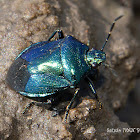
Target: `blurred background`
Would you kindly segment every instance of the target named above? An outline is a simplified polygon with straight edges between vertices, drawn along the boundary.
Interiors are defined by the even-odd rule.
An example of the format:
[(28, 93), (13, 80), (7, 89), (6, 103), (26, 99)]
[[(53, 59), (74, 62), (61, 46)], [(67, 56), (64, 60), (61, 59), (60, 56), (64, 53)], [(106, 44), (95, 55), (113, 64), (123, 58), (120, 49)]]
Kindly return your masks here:
[[(136, 80), (135, 80), (133, 89), (131, 91), (128, 96), (127, 102), (125, 107), (120, 110), (119, 109), (116, 113), (119, 117), (121, 121), (126, 122), (129, 124), (131, 128), (140, 128), (140, 70), (140, 66), (139, 68), (136, 76)], [(137, 50), (138, 48), (139, 59), (140, 57), (140, 0), (131, 0), (133, 16), (131, 18), (130, 25), (129, 25), (131, 33), (135, 37), (139, 44)], [(132, 133), (129, 138), (129, 140), (140, 140), (140, 134)], [(128, 2), (127, 0), (121, 0), (120, 3), (121, 3), (125, 6), (127, 6)]]

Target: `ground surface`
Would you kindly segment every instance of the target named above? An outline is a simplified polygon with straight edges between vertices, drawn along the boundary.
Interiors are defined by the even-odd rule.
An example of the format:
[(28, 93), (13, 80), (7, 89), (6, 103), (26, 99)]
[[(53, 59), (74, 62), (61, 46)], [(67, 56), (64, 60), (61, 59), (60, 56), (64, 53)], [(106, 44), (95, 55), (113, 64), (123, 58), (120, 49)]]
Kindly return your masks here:
[[(120, 121), (118, 117), (114, 113), (114, 111), (124, 106), (129, 92), (133, 87), (133, 83), (138, 70), (138, 59), (137, 42), (133, 37), (128, 26), (132, 19), (131, 4), (129, 0), (126, 6), (123, 1), (107, 0), (98, 1), (96, 0), (79, 0), (81, 1), (73, 0), (66, 0), (62, 1), (56, 0), (32, 0), (13, 0), (15, 1), (6, 0), (4, 1), (0, 1), (0, 66), (0, 139), (34, 140), (61, 139), (113, 139), (128, 139), (129, 133), (123, 133), (123, 128), (129, 128), (128, 124)], [(53, 31), (59, 28), (63, 30), (65, 35), (69, 34), (86, 44), (89, 42), (91, 48), (101, 49), (101, 47), (106, 37), (112, 22), (118, 15), (126, 15), (117, 22), (111, 38), (104, 51), (106, 52), (107, 58), (107, 62), (116, 72), (118, 76), (113, 76), (109, 70), (101, 66), (100, 69), (100, 74), (98, 80), (95, 84), (99, 98), (103, 104), (103, 109), (100, 110), (97, 103), (90, 95), (90, 90), (83, 80), (80, 85), (81, 87), (81, 91), (79, 97), (79, 102), (75, 108), (70, 110), (70, 114), (68, 118), (68, 123), (64, 125), (63, 121), (64, 113), (59, 114), (55, 117), (52, 117), (52, 111), (42, 108), (44, 107), (33, 106), (25, 116), (22, 112), (25, 106), (33, 100), (28, 99), (11, 90), (6, 84), (5, 80), (8, 69), (17, 55), (23, 50), (30, 45), (30, 41), (35, 43), (41, 41), (47, 40)], [(122, 131), (118, 133), (107, 132), (108, 128), (120, 129)], [(60, 105), (67, 106), (68, 102), (64, 102)]]

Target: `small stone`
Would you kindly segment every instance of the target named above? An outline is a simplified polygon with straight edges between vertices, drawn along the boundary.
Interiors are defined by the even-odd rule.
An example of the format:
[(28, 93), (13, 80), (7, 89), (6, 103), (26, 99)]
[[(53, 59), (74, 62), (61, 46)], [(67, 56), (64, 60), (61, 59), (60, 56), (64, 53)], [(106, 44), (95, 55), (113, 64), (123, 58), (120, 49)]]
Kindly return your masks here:
[(71, 121), (75, 121), (77, 119), (82, 119), (83, 117), (87, 117), (89, 115), (90, 111), (96, 109), (96, 100), (90, 99), (84, 99), (82, 102), (82, 104), (81, 102), (77, 108), (70, 109), (69, 113), (70, 119)]
[(91, 140), (91, 138), (92, 140), (95, 135), (96, 129), (95, 130), (94, 126), (92, 126), (90, 127), (83, 132), (83, 134), (86, 138)]
[(119, 100), (117, 100), (113, 102), (113, 108), (116, 110), (120, 108), (121, 106), (121, 104)]

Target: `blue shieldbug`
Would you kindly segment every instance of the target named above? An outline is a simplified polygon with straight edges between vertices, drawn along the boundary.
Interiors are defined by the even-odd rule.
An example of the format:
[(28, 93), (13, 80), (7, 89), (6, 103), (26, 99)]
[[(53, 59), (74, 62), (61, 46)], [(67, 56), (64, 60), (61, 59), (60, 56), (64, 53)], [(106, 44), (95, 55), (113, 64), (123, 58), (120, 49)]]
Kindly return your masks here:
[[(73, 37), (69, 35), (64, 37), (62, 30), (57, 30), (51, 35), (47, 41), (37, 42), (39, 43), (32, 44), (27, 48), (19, 54), (9, 69), (6, 80), (10, 87), (21, 94), (32, 98), (35, 97), (44, 97), (56, 94), (59, 91), (64, 90), (68, 88), (75, 88), (75, 93), (71, 101), (67, 107), (65, 115), (65, 120), (66, 120), (70, 108), (79, 90), (78, 84), (82, 78), (87, 77), (90, 88), (93, 93), (98, 101), (99, 102), (98, 97), (94, 89), (93, 83), (89, 77), (90, 72), (100, 66), (102, 62), (106, 61), (106, 54), (103, 50), (111, 34), (111, 32), (114, 27), (116, 21), (123, 16), (118, 16), (114, 21), (111, 26), (110, 31), (103, 46), (100, 50), (91, 49), (90, 51), (88, 46), (82, 43)], [(51, 39), (56, 35), (54, 34), (58, 33), (58, 40), (51, 41)], [(31, 103), (34, 104), (34, 102)]]

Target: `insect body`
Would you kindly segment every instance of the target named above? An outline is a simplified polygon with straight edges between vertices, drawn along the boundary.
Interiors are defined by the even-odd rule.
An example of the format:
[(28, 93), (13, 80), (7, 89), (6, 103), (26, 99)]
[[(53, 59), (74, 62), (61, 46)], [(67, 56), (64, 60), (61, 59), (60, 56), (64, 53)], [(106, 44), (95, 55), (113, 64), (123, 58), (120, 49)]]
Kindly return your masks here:
[[(89, 47), (71, 36), (64, 37), (62, 30), (56, 30), (50, 37), (47, 41), (40, 42), (38, 43), (32, 44), (27, 48), (19, 54), (9, 69), (7, 76), (7, 82), (10, 86), (12, 88), (16, 91), (25, 96), (32, 97), (45, 97), (54, 94), (59, 91), (64, 90), (67, 88), (75, 88), (75, 94), (72, 100), (68, 106), (66, 114), (66, 119), (69, 110), (79, 90), (77, 86), (79, 82), (82, 78), (87, 77), (90, 87), (93, 93), (96, 97), (98, 99), (91, 80), (88, 75), (92, 69), (96, 69), (100, 64), (106, 60), (105, 52), (102, 51), (107, 42), (110, 36), (110, 33), (115, 25), (115, 21), (121, 18), (123, 16), (119, 16), (121, 17), (116, 18), (112, 25), (109, 33), (104, 45), (101, 50), (97, 50), (93, 49), (89, 50)], [(54, 34), (58, 33), (58, 40), (52, 41), (50, 40), (56, 35)]]

